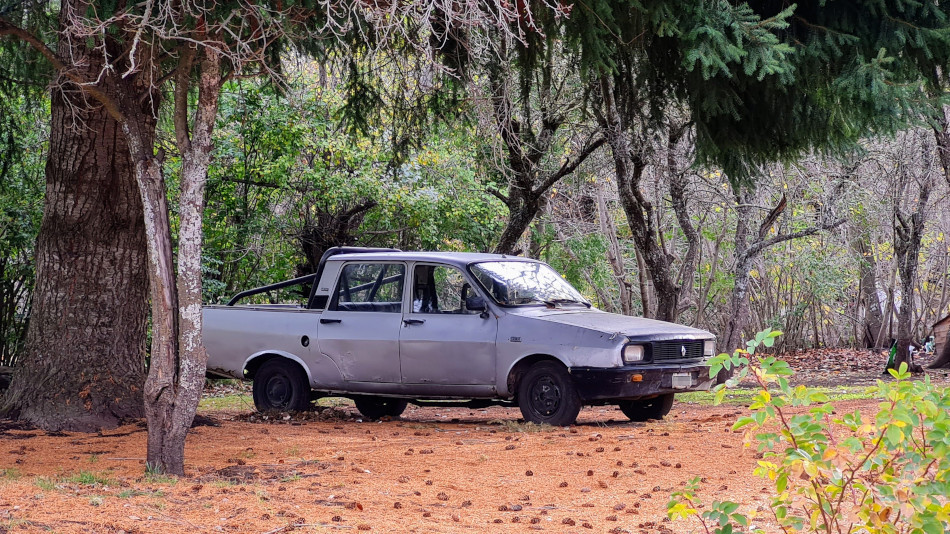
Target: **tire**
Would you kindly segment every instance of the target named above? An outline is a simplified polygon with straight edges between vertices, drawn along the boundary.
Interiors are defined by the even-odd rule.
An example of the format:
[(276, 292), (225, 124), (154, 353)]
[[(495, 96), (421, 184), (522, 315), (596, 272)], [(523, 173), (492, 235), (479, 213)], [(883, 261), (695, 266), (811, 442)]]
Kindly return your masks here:
[(541, 361), (531, 366), (518, 385), (518, 403), (525, 421), (540, 424), (549, 424), (555, 426), (566, 426), (575, 423), (581, 407), (581, 400), (571, 377), (560, 363), (549, 361)]
[(253, 383), (253, 399), (257, 410), (261, 412), (276, 411), (304, 411), (309, 408), (311, 399), (311, 390), (308, 378), (303, 369), (295, 362), (282, 358), (274, 358), (264, 363), (255, 375)]
[(369, 396), (353, 397), (357, 409), (366, 419), (373, 420), (377, 420), (385, 417), (389, 417), (393, 418), (398, 417), (404, 412), (409, 402), (401, 399)]
[(673, 404), (674, 394), (668, 393), (654, 398), (643, 400), (629, 400), (621, 401), (617, 404), (620, 409), (631, 421), (638, 422), (643, 422), (650, 419), (661, 420), (670, 412)]

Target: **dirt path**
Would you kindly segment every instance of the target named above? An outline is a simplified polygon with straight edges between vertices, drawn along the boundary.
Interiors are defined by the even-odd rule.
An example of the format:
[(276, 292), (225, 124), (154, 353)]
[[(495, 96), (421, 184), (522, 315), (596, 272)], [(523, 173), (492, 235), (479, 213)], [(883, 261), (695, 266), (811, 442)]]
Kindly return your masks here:
[[(330, 408), (317, 415), (265, 421), (249, 412), (203, 411), (220, 426), (199, 426), (189, 435), (186, 452), (187, 478), (176, 480), (144, 476), (145, 430), (142, 423), (96, 434), (50, 433), (24, 429), (0, 420), (0, 533), (41, 531), (113, 533), (240, 532), (254, 533), (360, 531), (387, 532), (698, 532), (697, 523), (665, 521), (668, 497), (695, 476), (702, 479), (700, 495), (706, 501), (728, 499), (743, 503), (742, 511), (757, 513), (755, 523), (774, 533), (768, 510), (771, 485), (751, 475), (757, 457), (729, 427), (746, 408), (677, 403), (667, 420), (632, 424), (614, 407), (585, 407), (577, 425), (566, 429), (520, 424), (518, 410), (501, 408), (479, 410), (410, 407), (399, 421), (362, 422), (352, 408)], [(849, 354), (863, 365), (853, 370), (839, 364), (836, 382), (847, 384), (876, 371), (877, 363)], [(874, 400), (837, 403), (839, 410), (876, 406)], [(820, 362), (813, 371), (817, 377), (828, 377)]]
[(14, 532), (51, 529), (60, 532), (281, 532), (323, 532), (340, 529), (385, 532), (516, 532), (540, 530), (556, 532), (683, 532), (693, 525), (664, 523), (667, 497), (693, 476), (703, 477), (704, 497), (737, 499), (753, 510), (768, 503), (765, 483), (749, 477), (755, 454), (742, 448), (741, 436), (728, 429), (738, 412), (734, 407), (677, 406), (669, 420), (644, 424), (621, 423), (622, 414), (615, 409), (587, 408), (576, 427), (539, 429), (517, 423), (517, 411), (498, 408), (483, 410), (410, 408), (401, 421), (372, 423), (355, 421), (256, 423), (222, 420), (220, 427), (197, 427), (187, 442), (188, 478), (174, 482), (143, 477), (145, 429), (135, 425), (96, 435), (42, 433), (11, 429), (0, 435), (0, 468), (9, 470), (0, 483), (0, 527)]

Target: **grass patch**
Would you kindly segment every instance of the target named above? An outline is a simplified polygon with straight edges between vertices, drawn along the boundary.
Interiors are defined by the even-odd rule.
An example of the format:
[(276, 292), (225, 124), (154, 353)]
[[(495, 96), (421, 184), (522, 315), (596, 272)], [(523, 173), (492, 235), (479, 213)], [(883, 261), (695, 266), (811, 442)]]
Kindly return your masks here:
[(83, 485), (96, 486), (94, 485), (107, 486), (114, 485), (114, 482), (110, 479), (99, 474), (87, 471), (81, 471), (64, 479), (65, 482)]
[(56, 484), (53, 480), (47, 477), (41, 476), (35, 479), (34, 484), (40, 489), (46, 491), (51, 491), (57, 489)]
[[(199, 402), (198, 410), (203, 411), (256, 411), (252, 395), (249, 393), (233, 393), (224, 395), (204, 396)], [(336, 408), (351, 407), (354, 405), (353, 401), (347, 398), (339, 397), (321, 397), (314, 402), (315, 407)]]
[(178, 478), (174, 476), (160, 473), (146, 472), (144, 479), (146, 483), (163, 484), (176, 485), (178, 482)]
[(232, 410), (242, 410), (255, 409), (251, 395), (245, 394), (232, 394), (218, 397), (205, 397), (200, 400), (198, 409), (211, 411)]
[(6, 468), (4, 469), (0, 469), (0, 481), (8, 480), (9, 481), (16, 481), (22, 476), (20, 471), (16, 468)]
[(323, 407), (337, 408), (354, 406), (354, 403), (351, 399), (342, 397), (320, 397), (315, 403), (316, 406)]
[[(831, 402), (851, 400), (865, 400), (875, 398), (868, 391), (868, 386), (840, 386), (836, 387), (813, 387), (808, 389), (824, 393)], [(759, 391), (756, 387), (728, 390), (723, 400), (723, 405), (739, 405), (748, 406)], [(680, 403), (691, 402), (697, 404), (710, 406), (714, 405), (715, 394), (711, 392), (691, 392), (676, 395), (676, 401)]]

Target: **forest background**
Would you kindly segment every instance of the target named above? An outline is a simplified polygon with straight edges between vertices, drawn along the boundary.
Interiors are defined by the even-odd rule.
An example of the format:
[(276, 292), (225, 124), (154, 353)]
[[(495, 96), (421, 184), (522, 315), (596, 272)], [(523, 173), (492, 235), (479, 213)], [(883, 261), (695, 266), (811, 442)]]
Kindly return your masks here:
[[(338, 24), (318, 41), (312, 28), (304, 35), (268, 4), (235, 3), (238, 18), (187, 3), (168, 25), (150, 17), (151, 3), (90, 13), (83, 2), (66, 2), (59, 11), (13, 2), (0, 9), (3, 158), (0, 158), (0, 366), (69, 359), (68, 351), (50, 357), (51, 338), (90, 355), (94, 343), (72, 345), (77, 332), (98, 332), (104, 346), (113, 342), (97, 327), (127, 332), (106, 318), (109, 303), (101, 298), (86, 319), (88, 330), (69, 325), (55, 312), (65, 299), (43, 304), (40, 324), (35, 293), (42, 262), (60, 282), (93, 285), (66, 274), (111, 242), (139, 250), (129, 264), (144, 265), (145, 241), (94, 235), (87, 225), (47, 227), (46, 220), (72, 224), (69, 199), (106, 197), (107, 185), (83, 189), (82, 159), (63, 142), (116, 120), (112, 173), (146, 191), (149, 177), (165, 177), (155, 204), (168, 206), (169, 254), (177, 257), (179, 277), (190, 275), (182, 259), (200, 252), (202, 302), (223, 303), (235, 292), (315, 271), (316, 260), (331, 245), (391, 246), (411, 250), (497, 251), (548, 261), (602, 310), (653, 317), (715, 331), (725, 351), (739, 346), (755, 330), (781, 329), (778, 351), (821, 347), (878, 347), (900, 337), (904, 347), (931, 334), (931, 326), (950, 311), (949, 137), (943, 72), (950, 56), (950, 21), (939, 4), (891, 3), (871, 8), (860, 1), (782, 7), (770, 3), (701, 2), (678, 13), (665, 3), (596, 2), (576, 11), (540, 2), (531, 9), (476, 1), (469, 12), (408, 2), (400, 23), (381, 29), (380, 4), (353, 4)], [(145, 352), (145, 267), (128, 268), (128, 280), (100, 276), (100, 285), (121, 285), (122, 301), (139, 307), (122, 315), (133, 326), (127, 346), (114, 349), (132, 369), (116, 382), (128, 386), (163, 343), (201, 362), (199, 348), (183, 348), (165, 334), (201, 328), (160, 300), (161, 289), (176, 286), (151, 271), (152, 353)], [(65, 418), (50, 418), (56, 395), (39, 400), (29, 371), (9, 393), (4, 411), (46, 413), (46, 428), (62, 427)], [(136, 209), (119, 212), (106, 226), (136, 228)], [(193, 188), (197, 160), (205, 147), (206, 190)], [(136, 58), (141, 34), (166, 53)], [(107, 200), (79, 215), (106, 212), (132, 196)], [(196, 247), (187, 227), (200, 221), (204, 248)], [(83, 379), (60, 397), (84, 399)], [(185, 373), (176, 367), (163, 379), (175, 384)], [(72, 295), (79, 289), (44, 290), (44, 295)], [(208, 20), (221, 37), (205, 42)], [(129, 134), (128, 125), (142, 125), (142, 135)], [(198, 220), (187, 211), (198, 197)], [(280, 30), (273, 37), (257, 17)], [(258, 22), (233, 30), (234, 20)]]

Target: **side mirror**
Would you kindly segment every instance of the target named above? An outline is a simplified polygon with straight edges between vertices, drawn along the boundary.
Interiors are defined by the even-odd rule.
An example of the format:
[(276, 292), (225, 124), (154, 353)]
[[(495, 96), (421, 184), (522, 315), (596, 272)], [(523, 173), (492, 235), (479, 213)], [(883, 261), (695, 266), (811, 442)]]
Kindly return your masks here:
[(479, 296), (473, 296), (465, 299), (465, 306), (468, 311), (476, 311), (483, 312), (487, 311), (487, 305), (483, 297)]

